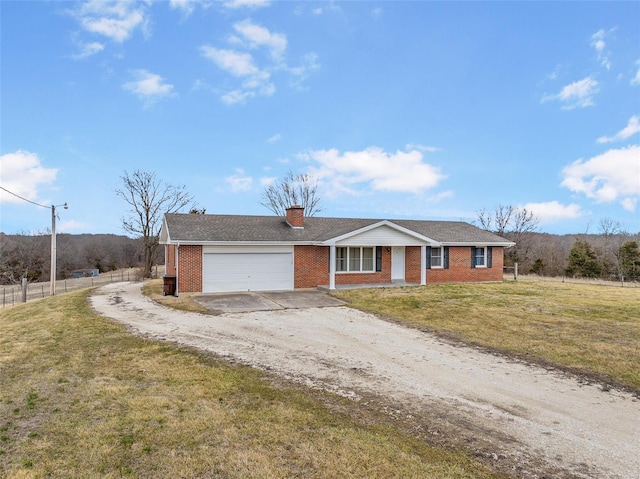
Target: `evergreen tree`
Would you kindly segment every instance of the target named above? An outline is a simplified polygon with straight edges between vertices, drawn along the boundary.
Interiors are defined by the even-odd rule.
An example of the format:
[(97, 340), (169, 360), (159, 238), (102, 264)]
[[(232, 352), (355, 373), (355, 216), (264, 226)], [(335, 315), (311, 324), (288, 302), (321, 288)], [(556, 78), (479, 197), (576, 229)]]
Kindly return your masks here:
[(592, 278), (599, 276), (602, 270), (602, 266), (598, 261), (596, 254), (588, 242), (576, 239), (574, 245), (570, 251), (565, 272), (568, 276)]
[(625, 243), (620, 247), (619, 254), (622, 271), (626, 280), (631, 281), (635, 281), (640, 280), (640, 250), (637, 241), (630, 241)]
[(538, 258), (536, 260), (531, 268), (530, 272), (534, 274), (539, 275), (543, 274), (544, 269), (545, 265), (542, 259)]

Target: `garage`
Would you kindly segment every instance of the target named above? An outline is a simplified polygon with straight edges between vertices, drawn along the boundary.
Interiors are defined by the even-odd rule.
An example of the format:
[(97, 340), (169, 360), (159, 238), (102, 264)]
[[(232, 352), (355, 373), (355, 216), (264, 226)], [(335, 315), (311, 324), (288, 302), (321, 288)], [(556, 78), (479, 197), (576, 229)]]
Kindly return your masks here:
[(203, 293), (243, 291), (268, 291), (293, 290), (293, 249), (288, 247), (258, 248), (253, 247), (213, 248), (204, 248), (203, 255)]

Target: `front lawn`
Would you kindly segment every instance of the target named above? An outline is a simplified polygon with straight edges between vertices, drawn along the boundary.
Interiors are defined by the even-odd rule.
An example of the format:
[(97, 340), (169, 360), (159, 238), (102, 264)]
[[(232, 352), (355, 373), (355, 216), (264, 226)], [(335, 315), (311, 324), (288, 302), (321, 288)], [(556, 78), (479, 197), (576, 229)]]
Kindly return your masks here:
[(0, 310), (0, 477), (7, 478), (161, 478), (426, 478), (502, 478), (462, 451), (431, 446), (392, 426), (389, 421), (349, 400), (318, 391), (284, 385), (276, 387), (270, 378), (251, 368), (232, 365), (193, 350), (136, 337), (123, 326), (95, 314), (87, 304), (87, 289)]

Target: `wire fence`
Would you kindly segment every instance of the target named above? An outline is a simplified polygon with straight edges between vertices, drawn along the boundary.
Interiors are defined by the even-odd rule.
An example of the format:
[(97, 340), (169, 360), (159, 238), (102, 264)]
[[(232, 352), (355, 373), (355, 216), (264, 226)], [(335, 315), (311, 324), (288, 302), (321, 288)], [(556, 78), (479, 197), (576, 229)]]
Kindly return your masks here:
[[(640, 282), (636, 281), (626, 281), (622, 282), (614, 279), (609, 280), (598, 278), (587, 278), (559, 277), (552, 277), (533, 275), (524, 275), (520, 274), (518, 277), (518, 281), (542, 282), (554, 282), (578, 284), (584, 284), (615, 287), (636, 288), (640, 288)], [(511, 274), (507, 276), (505, 273), (505, 279), (513, 279), (513, 275)]]
[[(132, 281), (140, 280), (141, 272), (139, 268), (131, 268), (105, 273), (95, 276), (56, 280), (55, 291), (55, 295), (60, 294), (90, 287), (99, 286), (115, 282)], [(1, 286), (0, 299), (3, 308), (19, 304), (23, 302), (23, 296), (22, 285), (16, 285)], [(50, 282), (27, 283), (26, 301), (44, 298), (50, 296)], [(164, 266), (156, 266), (152, 271), (152, 277), (161, 277), (164, 272)]]

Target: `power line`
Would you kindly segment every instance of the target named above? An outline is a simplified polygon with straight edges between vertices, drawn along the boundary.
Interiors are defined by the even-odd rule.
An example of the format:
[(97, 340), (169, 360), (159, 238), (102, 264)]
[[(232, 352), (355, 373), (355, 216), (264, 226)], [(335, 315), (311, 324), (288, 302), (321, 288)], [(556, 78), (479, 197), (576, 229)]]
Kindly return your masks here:
[(40, 204), (25, 198), (13, 192), (12, 192), (1, 186), (0, 185), (0, 189), (1, 189), (10, 194), (22, 200), (40, 207), (46, 208), (50, 209), (52, 207)]

